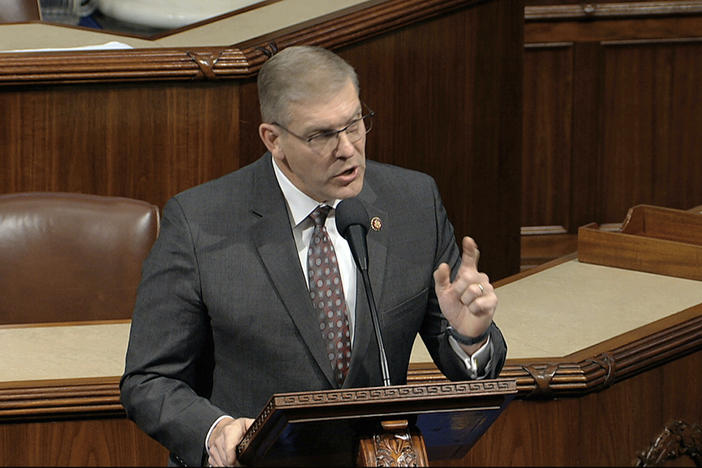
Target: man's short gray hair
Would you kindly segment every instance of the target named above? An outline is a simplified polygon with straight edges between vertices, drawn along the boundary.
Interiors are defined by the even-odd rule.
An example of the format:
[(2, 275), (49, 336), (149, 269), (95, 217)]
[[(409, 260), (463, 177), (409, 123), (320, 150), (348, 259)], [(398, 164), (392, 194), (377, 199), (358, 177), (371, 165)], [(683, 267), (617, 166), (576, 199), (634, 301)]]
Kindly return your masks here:
[(342, 89), (350, 79), (359, 93), (358, 78), (354, 68), (339, 56), (324, 48), (313, 46), (291, 46), (275, 54), (264, 64), (259, 72), (257, 82), (262, 122), (276, 122), (283, 125), (289, 124), (290, 114), (289, 103), (311, 102), (331, 97)]

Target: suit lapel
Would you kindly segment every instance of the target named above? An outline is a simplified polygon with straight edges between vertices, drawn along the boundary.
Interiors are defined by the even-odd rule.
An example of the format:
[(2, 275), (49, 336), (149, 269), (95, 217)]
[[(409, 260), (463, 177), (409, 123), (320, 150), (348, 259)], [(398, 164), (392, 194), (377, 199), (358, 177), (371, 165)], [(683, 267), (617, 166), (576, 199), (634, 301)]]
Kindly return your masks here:
[(255, 186), (256, 196), (252, 213), (255, 220), (251, 227), (251, 236), (274, 287), (310, 352), (331, 385), (335, 385), (332, 371), (319, 332), (319, 324), (307, 291), (307, 287), (295, 246), (285, 201), (276, 181), (269, 154), (258, 168)]
[[(367, 240), (369, 260), (369, 275), (374, 296), (377, 304), (381, 304), (380, 303), (387, 260), (388, 231), (389, 232), (387, 212), (376, 204), (377, 198), (373, 189), (366, 183), (362, 192), (358, 197), (365, 206), (369, 216), (369, 225), (374, 218), (381, 222), (381, 226), (377, 230), (369, 227), (367, 236)], [(363, 288), (363, 283), (359, 282), (359, 287)]]
[[(296, 250), (285, 202), (274, 175), (270, 154), (260, 160), (256, 173), (255, 196), (251, 214), (254, 219), (251, 229), (251, 236), (274, 287), (310, 352), (332, 387), (335, 386), (333, 373), (326, 356), (325, 348), (318, 331), (319, 327)], [(382, 226), (379, 230), (369, 229), (367, 237), (369, 260), (369, 275), (376, 304), (380, 307), (387, 259), (387, 247), (389, 227), (387, 212), (376, 205), (377, 197), (373, 189), (366, 183), (359, 197), (369, 214), (369, 221), (375, 217), (381, 220)], [(360, 272), (358, 272), (357, 281), (356, 319), (354, 334), (354, 351), (346, 384), (353, 384), (355, 369), (360, 369), (365, 359), (379, 360), (377, 356), (364, 352), (375, 338), (368, 302)], [(379, 318), (382, 331), (382, 314), (379, 308)]]

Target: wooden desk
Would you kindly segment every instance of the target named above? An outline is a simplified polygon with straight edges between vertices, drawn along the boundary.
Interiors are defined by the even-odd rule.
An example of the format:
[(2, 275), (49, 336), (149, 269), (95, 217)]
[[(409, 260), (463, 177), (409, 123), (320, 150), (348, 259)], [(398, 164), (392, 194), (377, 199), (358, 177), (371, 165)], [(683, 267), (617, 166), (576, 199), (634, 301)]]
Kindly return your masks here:
[(0, 466), (73, 466), (98, 465), (131, 466), (140, 465), (163, 466), (167, 463), (167, 451), (146, 435), (127, 419), (119, 400), (119, 378), (123, 372), (130, 322), (126, 321), (96, 322), (32, 325), (6, 325), (0, 327)]
[[(460, 463), (478, 465), (632, 465), (638, 451), (648, 448), (655, 435), (672, 419), (702, 422), (702, 290), (702, 282), (584, 264), (570, 257), (497, 283), (500, 302), (497, 321), (509, 342), (508, 360), (501, 376), (517, 379), (520, 394)], [(0, 464), (27, 465), (111, 465), (165, 464), (167, 452), (128, 421), (119, 402), (118, 379), (122, 371), (129, 325), (125, 320), (112, 322), (0, 328)], [(414, 350), (409, 382), (443, 381), (444, 377), (423, 356), (419, 346)]]
[[(517, 379), (519, 395), (461, 462), (470, 466), (515, 466), (632, 465), (640, 451), (647, 449), (666, 424), (677, 419), (700, 424), (702, 418), (702, 282), (581, 263), (570, 256), (496, 283), (499, 303), (496, 321), (504, 333), (509, 347), (507, 362), (500, 376)], [(416, 345), (409, 377), (410, 382), (439, 380), (444, 378), (433, 366), (422, 361), (422, 348)]]

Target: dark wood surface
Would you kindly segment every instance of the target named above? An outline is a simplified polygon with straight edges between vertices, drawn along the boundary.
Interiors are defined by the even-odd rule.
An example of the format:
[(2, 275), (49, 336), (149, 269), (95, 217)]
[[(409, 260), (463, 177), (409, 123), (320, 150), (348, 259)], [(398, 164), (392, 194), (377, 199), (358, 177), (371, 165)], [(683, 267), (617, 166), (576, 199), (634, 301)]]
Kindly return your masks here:
[[(693, 424), (702, 420), (702, 377), (699, 371), (702, 365), (702, 303), (569, 355), (559, 357), (531, 359), (508, 359), (499, 377), (516, 378), (519, 395), (463, 459), (450, 462), (455, 466), (633, 466), (638, 454), (648, 449), (656, 437), (671, 421), (680, 420)], [(443, 377), (431, 364), (412, 366), (409, 376), (409, 382), (440, 381)], [(508, 284), (573, 258), (572, 256), (545, 264), (498, 282), (497, 287)]]
[(696, 280), (702, 280), (702, 217), (698, 213), (648, 205), (638, 205), (630, 209), (620, 231), (614, 232), (603, 230), (595, 223), (581, 227), (578, 232), (578, 261)]
[(254, 78), (265, 58), (265, 49), (303, 43), (332, 47), (356, 66), (361, 79), (363, 100), (378, 113), (373, 131), (368, 138), (368, 157), (424, 171), (435, 177), (458, 236), (474, 235), (482, 251), (481, 268), (493, 278), (505, 277), (519, 270), (519, 206), (521, 150), (521, 81), (523, 25), (520, 2), (452, 0), (389, 0), (373, 2), (325, 20), (324, 24), (295, 27), (230, 48), (171, 49), (2, 55), (0, 66), (0, 101), (7, 124), (0, 129), (0, 145), (4, 150), (4, 170), (0, 172), (0, 189), (5, 192), (32, 191), (72, 191), (140, 198), (160, 206), (175, 193), (227, 173), (258, 158), (264, 152), (256, 131), (259, 115)]
[[(603, 390), (575, 398), (563, 397), (555, 399), (515, 399), (462, 461), (456, 462), (454, 466), (633, 466), (638, 453), (647, 449), (653, 442), (656, 435), (672, 420), (683, 419), (691, 423), (702, 419), (702, 400), (698, 397), (702, 391), (702, 378), (699, 371), (702, 366), (702, 350), (639, 374)], [(692, 465), (689, 459), (687, 467)]]
[[(116, 195), (147, 200), (161, 207), (174, 193), (227, 173), (258, 158), (263, 149), (256, 134), (259, 117), (254, 77), (273, 39), (279, 48), (299, 43), (317, 44), (335, 49), (355, 65), (362, 80), (362, 98), (379, 114), (367, 144), (369, 158), (423, 170), (435, 177), (458, 236), (472, 234), (483, 250), (481, 267), (495, 279), (519, 271), (519, 198), (521, 151), (521, 79), (523, 31), (521, 1), (429, 0), (390, 0), (367, 3), (367, 9), (350, 11), (319, 24), (296, 28), (237, 47), (0, 55), (0, 105), (4, 112), (0, 138), (3, 155), (0, 188), (3, 192), (61, 191)], [(104, 381), (75, 381), (7, 383), (0, 385), (0, 465), (164, 465), (166, 451), (127, 421), (120, 405), (117, 380), (110, 378)]]
[[(349, 60), (361, 60), (364, 99), (393, 123), (381, 139), (378, 126), (369, 140), (369, 153), (384, 154), (388, 147), (404, 149), (380, 159), (423, 168), (436, 177), (458, 232), (475, 234), (482, 249), (481, 264), (496, 279), (518, 269), (519, 225), (554, 225), (571, 232), (587, 222), (621, 222), (628, 208), (640, 202), (685, 209), (701, 203), (700, 114), (698, 94), (701, 18), (698, 9), (680, 10), (682, 2), (652, 2), (678, 8), (673, 14), (655, 10), (651, 16), (618, 1), (619, 13), (594, 17), (583, 12), (525, 9), (526, 23), (510, 18), (509, 2), (448, 2), (446, 10), (422, 10), (407, 23), (393, 23), (392, 31), (364, 30), (374, 19), (352, 23), (342, 41), (335, 43), (327, 32), (307, 36), (312, 42), (335, 47)], [(256, 158), (260, 147), (253, 131), (259, 120), (252, 76), (264, 57), (252, 47), (244, 51), (133, 51), (133, 55), (97, 54), (82, 62), (59, 57), (2, 57), (0, 103), (6, 111), (0, 137), (4, 155), (0, 184), (2, 191), (63, 190), (138, 197), (160, 205), (175, 192), (230, 171)], [(523, 397), (513, 403), (459, 465), (629, 465), (671, 418), (702, 420), (698, 310), (627, 338), (635, 343), (613, 342), (609, 350), (591, 350), (562, 362), (508, 362), (504, 374), (517, 377)], [(119, 405), (114, 381), (103, 404), (88, 396), (77, 404), (96, 412), (66, 419), (49, 408), (50, 420), (18, 421), (15, 416), (0, 423), (0, 445), (11, 452), (0, 463), (37, 465), (58, 464), (164, 464), (166, 452), (114, 411)], [(522, 90), (504, 72), (518, 72), (522, 59), (506, 47), (519, 29), (524, 28), (524, 149), (522, 161), (504, 160), (508, 147), (521, 144), (504, 128), (520, 110), (522, 99), (508, 101), (503, 92), (515, 98)], [(3, 389), (2, 410), (12, 410), (24, 398), (29, 400), (20, 412), (50, 403), (61, 408), (67, 396), (83, 385), (57, 386), (48, 399), (24, 388)], [(501, 189), (522, 185), (522, 163), (529, 178), (515, 193), (478, 192), (499, 178)], [(417, 381), (436, 381), (444, 378), (434, 370), (419, 368), (409, 375)], [(430, 134), (416, 122), (424, 106), (434, 111)], [(114, 430), (119, 454), (94, 440)], [(489, 73), (483, 84), (464, 81), (470, 72)], [(574, 7), (579, 2), (527, 1), (527, 6), (562, 4)], [(478, 219), (485, 198), (489, 209), (506, 210)], [(464, 179), (478, 165), (484, 180)], [(604, 387), (606, 368), (614, 371), (614, 384)], [(49, 76), (59, 63), (71, 73)], [(487, 14), (484, 24), (471, 16), (479, 9)], [(529, 395), (540, 385), (548, 390), (538, 398)], [(458, 114), (467, 101), (481, 106)], [(616, 350), (614, 362), (599, 354)], [(485, 236), (503, 236), (494, 245)], [(410, 2), (390, 2), (397, 8)], [(406, 110), (412, 119), (399, 119)], [(57, 84), (67, 80), (81, 85)]]
[(0, 466), (166, 466), (168, 459), (168, 453), (161, 445), (147, 436), (132, 422), (123, 417), (115, 418), (102, 417), (95, 419), (73, 419), (46, 421), (7, 423), (0, 424), (0, 446), (2, 450)]
[[(699, 205), (702, 198), (702, 161), (698, 150), (702, 142), (702, 98), (697, 84), (702, 78), (702, 1), (592, 2), (526, 0), (525, 8), (524, 112), (521, 226), (560, 226), (573, 236), (579, 227), (588, 223), (620, 223), (630, 207), (643, 203), (681, 209)], [(530, 263), (536, 254), (525, 250), (522, 263)], [(561, 254), (555, 243), (552, 259)]]
[(410, 28), (340, 51), (350, 62), (363, 64), (359, 70), (363, 99), (377, 112), (373, 132), (368, 136), (368, 158), (427, 172), (436, 179), (448, 214), (454, 225), (457, 236), (472, 235), (481, 248), (481, 268), (493, 278), (501, 278), (518, 271), (519, 245), (519, 223), (518, 218), (519, 202), (520, 142), (521, 86), (507, 77), (521, 74), (521, 51), (515, 54), (514, 39), (522, 35), (521, 22), (514, 21), (515, 3), (487, 2), (466, 12), (443, 16), (415, 28)]
[[(702, 303), (569, 355), (551, 358), (508, 360), (499, 377), (516, 380), (517, 397), (464, 458), (441, 460), (441, 465), (518, 466), (556, 466), (631, 465), (638, 452), (645, 450), (668, 421), (681, 419), (691, 423), (702, 420), (702, 378), (699, 371), (702, 365)], [(166, 452), (125, 419), (119, 400), (118, 377), (107, 378), (7, 383), (0, 383), (0, 439), (3, 449), (0, 464), (21, 465), (103, 465), (162, 464)], [(431, 364), (413, 364), (408, 375), (410, 384), (439, 384), (447, 379)], [(513, 282), (556, 264), (552, 262), (503, 280), (497, 286)], [(47, 450), (20, 450), (28, 439)]]
[[(470, 447), (499, 415), (517, 392), (516, 381), (507, 379), (489, 379), (480, 381), (448, 382), (365, 388), (274, 394), (251, 426), (236, 450), (243, 464), (264, 465), (317, 465), (321, 460), (325, 466), (352, 465), (356, 453), (367, 462), (362, 466), (387, 466), (387, 459), (405, 458), (405, 463), (427, 457), (435, 461), (464, 455)], [(374, 435), (385, 439), (385, 432), (393, 433), (393, 426), (404, 436), (409, 436), (409, 429), (424, 435), (424, 440), (420, 437), (410, 446), (403, 447), (413, 453), (398, 458), (380, 448), (372, 449)], [(354, 447), (358, 440), (365, 449)], [(321, 432), (329, 434), (322, 439), (318, 438)], [(402, 453), (395, 446), (390, 452)]]

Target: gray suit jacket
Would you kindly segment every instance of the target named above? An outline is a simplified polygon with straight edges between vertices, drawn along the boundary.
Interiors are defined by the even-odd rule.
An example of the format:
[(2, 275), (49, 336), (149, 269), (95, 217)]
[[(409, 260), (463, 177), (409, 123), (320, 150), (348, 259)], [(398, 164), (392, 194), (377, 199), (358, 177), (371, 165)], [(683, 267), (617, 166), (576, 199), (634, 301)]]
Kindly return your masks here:
[[(253, 164), (175, 196), (164, 206), (161, 233), (144, 265), (132, 323), (125, 373), (121, 382), (121, 398), (130, 418), (187, 465), (201, 464), (206, 433), (215, 419), (222, 415), (256, 417), (272, 393), (332, 389), (335, 385), (294, 243), (286, 205), (274, 175), (270, 153)], [(455, 273), (460, 261), (460, 252), (433, 179), (421, 173), (368, 161), (363, 191), (359, 196), (370, 216), (382, 219), (382, 229), (368, 232), (369, 272), (379, 313), (392, 384), (404, 384), (415, 334), (420, 333), (435, 362), (446, 376), (457, 381), (468, 379), (465, 368), (448, 344), (445, 319), (441, 315), (433, 288), (433, 270), (442, 262), (447, 262)], [(377, 346), (363, 285), (359, 277), (352, 361), (343, 387), (382, 386)], [(491, 330), (494, 355), (486, 374), (496, 377), (504, 362), (507, 346), (494, 323)]]

